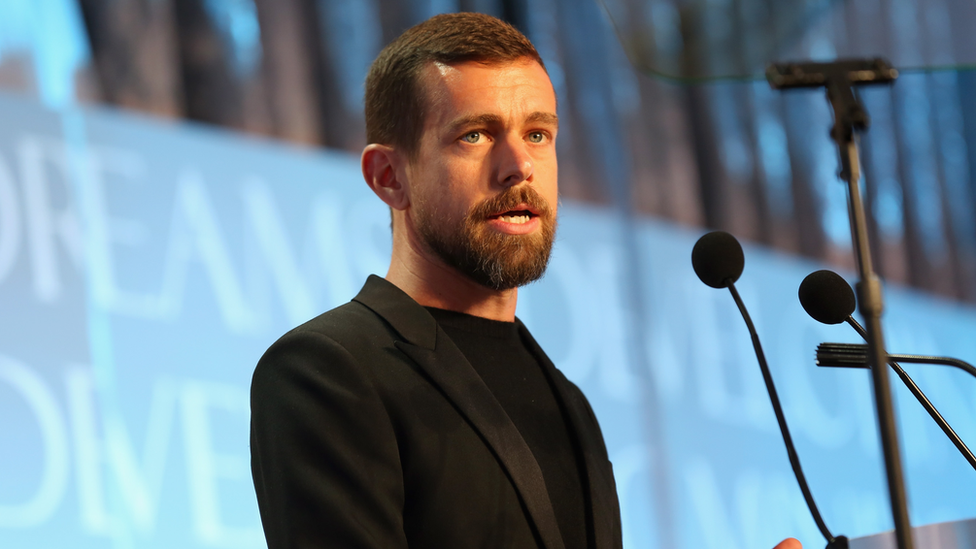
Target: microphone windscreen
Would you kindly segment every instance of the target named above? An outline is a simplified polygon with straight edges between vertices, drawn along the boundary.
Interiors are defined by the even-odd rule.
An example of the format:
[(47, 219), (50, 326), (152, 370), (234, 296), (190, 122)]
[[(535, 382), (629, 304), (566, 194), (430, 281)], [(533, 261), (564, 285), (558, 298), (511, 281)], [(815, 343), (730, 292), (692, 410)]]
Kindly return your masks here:
[(715, 231), (703, 235), (696, 243), (692, 251), (692, 264), (695, 272), (702, 282), (713, 288), (723, 288), (736, 281), (742, 273), (744, 265), (744, 256), (740, 243), (729, 233), (722, 231)]
[(856, 301), (854, 293), (850, 286), (840, 275), (828, 270), (821, 270), (809, 274), (802, 282), (798, 291), (798, 296), (801, 304), (808, 314), (816, 320), (825, 324), (838, 324), (844, 322), (854, 311), (856, 307)]

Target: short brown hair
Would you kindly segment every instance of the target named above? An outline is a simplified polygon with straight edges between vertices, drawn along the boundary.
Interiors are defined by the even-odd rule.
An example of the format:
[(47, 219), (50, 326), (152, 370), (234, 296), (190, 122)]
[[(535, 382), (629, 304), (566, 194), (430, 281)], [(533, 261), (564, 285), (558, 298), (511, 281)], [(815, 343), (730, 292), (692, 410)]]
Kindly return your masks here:
[(402, 149), (410, 158), (416, 153), (423, 130), (427, 107), (420, 79), (421, 73), (428, 64), (436, 62), (450, 65), (470, 61), (492, 64), (516, 61), (525, 58), (535, 61), (545, 69), (543, 61), (531, 42), (519, 31), (509, 24), (491, 16), (478, 13), (450, 13), (437, 15), (409, 29), (382, 50), (370, 68), (365, 84), (365, 108), (366, 136), (368, 142), (386, 144)]

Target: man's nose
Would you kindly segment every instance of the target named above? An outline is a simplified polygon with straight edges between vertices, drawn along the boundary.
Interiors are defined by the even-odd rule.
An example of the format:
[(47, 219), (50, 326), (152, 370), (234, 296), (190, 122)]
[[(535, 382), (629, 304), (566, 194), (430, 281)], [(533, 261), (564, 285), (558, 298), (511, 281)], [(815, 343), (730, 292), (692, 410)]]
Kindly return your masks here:
[(529, 153), (528, 146), (521, 137), (511, 137), (506, 139), (501, 143), (496, 152), (498, 156), (498, 179), (500, 184), (506, 187), (513, 186), (530, 179), (533, 175), (534, 165), (533, 159)]

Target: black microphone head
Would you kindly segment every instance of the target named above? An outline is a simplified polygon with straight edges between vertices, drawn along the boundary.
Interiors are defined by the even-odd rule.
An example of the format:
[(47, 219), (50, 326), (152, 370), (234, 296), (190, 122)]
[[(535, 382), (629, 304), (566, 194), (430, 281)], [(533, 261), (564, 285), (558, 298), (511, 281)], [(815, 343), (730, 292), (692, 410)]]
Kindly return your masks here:
[(798, 295), (801, 304), (807, 313), (816, 320), (825, 324), (838, 324), (844, 322), (854, 311), (856, 307), (856, 301), (854, 293), (849, 284), (839, 275), (829, 270), (819, 270), (808, 275), (799, 286)]
[(724, 288), (737, 281), (743, 270), (744, 264), (744, 254), (741, 246), (734, 236), (724, 231), (715, 231), (703, 235), (695, 244), (692, 251), (692, 264), (695, 272), (702, 282), (713, 288)]

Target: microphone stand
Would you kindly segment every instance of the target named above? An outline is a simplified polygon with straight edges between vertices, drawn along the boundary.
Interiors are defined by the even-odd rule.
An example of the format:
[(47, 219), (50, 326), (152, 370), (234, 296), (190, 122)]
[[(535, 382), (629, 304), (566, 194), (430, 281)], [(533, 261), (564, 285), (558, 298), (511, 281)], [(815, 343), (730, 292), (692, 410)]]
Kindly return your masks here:
[(854, 84), (892, 83), (898, 74), (888, 63), (881, 59), (870, 60), (850, 60), (827, 63), (771, 64), (767, 70), (767, 78), (773, 89), (826, 87), (828, 100), (834, 110), (834, 124), (830, 133), (837, 146), (840, 158), (840, 178), (847, 183), (849, 212), (853, 244), (860, 280), (857, 285), (859, 309), (866, 325), (873, 386), (897, 545), (898, 549), (910, 549), (914, 547), (909, 519), (897, 429), (895, 422), (881, 319), (883, 304), (881, 283), (874, 271), (871, 258), (865, 212), (859, 189), (860, 171), (857, 146), (854, 131), (867, 129), (869, 117), (853, 89)]

